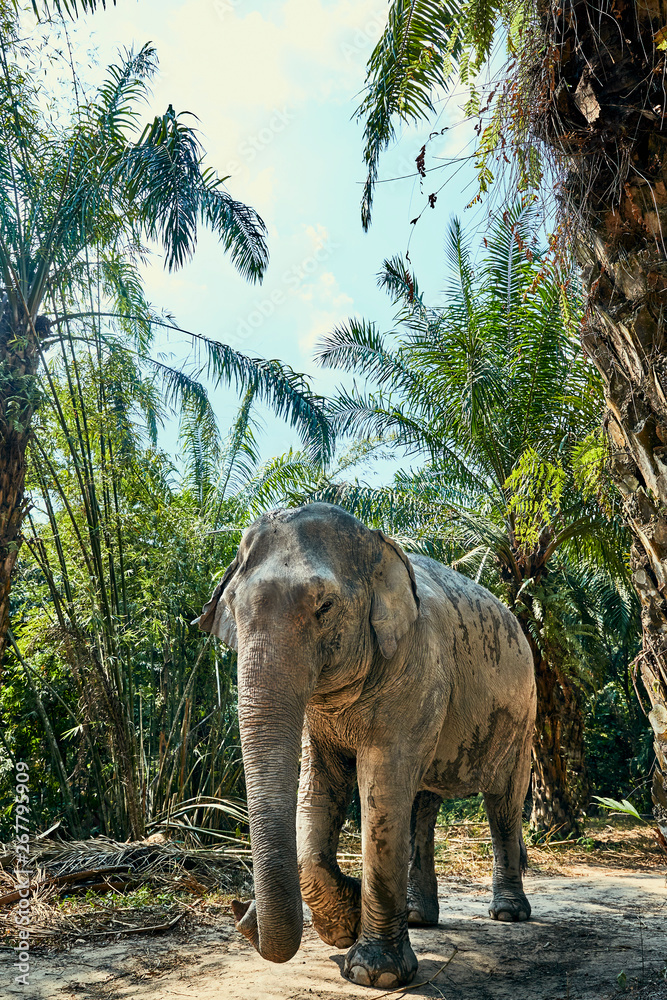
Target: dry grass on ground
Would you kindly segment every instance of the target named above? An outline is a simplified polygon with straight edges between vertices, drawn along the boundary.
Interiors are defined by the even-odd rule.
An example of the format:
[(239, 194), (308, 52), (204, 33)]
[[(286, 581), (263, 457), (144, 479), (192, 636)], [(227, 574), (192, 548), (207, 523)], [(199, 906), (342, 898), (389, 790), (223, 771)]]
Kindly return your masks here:
[[(50, 843), (35, 849), (36, 870), (32, 881), (31, 912), (31, 939), (54, 948), (114, 936), (158, 934), (179, 925), (182, 929), (214, 923), (236, 894), (248, 899), (252, 892), (247, 845), (231, 853), (227, 849), (187, 850), (174, 842), (118, 844), (100, 839), (73, 844)], [(545, 843), (528, 847), (530, 873), (545, 876), (569, 875), (575, 865), (653, 871), (665, 862), (665, 857), (648, 828), (626, 819), (590, 820), (584, 836), (576, 841)], [(439, 875), (467, 883), (491, 875), (492, 853), (488, 826), (482, 821), (464, 821), (436, 829), (436, 867)], [(10, 854), (0, 855), (0, 939), (14, 939), (18, 901), (11, 899), (16, 886)], [(361, 838), (348, 824), (341, 837), (338, 860), (347, 874), (361, 874)]]
[[(606, 818), (588, 820), (584, 835), (576, 840), (561, 841), (547, 837), (543, 843), (530, 845), (528, 836), (528, 870), (534, 874), (547, 875), (568, 875), (574, 865), (590, 865), (611, 868), (625, 867), (639, 871), (654, 871), (658, 865), (667, 863), (667, 857), (649, 828), (630, 819)], [(436, 874), (450, 878), (473, 879), (490, 874), (492, 861), (492, 848), (488, 824), (482, 821), (463, 821), (436, 828)], [(346, 829), (341, 837), (339, 859), (341, 866), (348, 874), (359, 875), (361, 870), (360, 836)]]

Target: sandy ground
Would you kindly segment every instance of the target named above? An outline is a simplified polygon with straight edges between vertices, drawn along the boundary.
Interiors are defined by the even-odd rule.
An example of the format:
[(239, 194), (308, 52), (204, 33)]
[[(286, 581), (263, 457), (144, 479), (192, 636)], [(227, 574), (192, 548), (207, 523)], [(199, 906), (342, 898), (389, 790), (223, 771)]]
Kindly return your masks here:
[[(440, 925), (436, 928), (411, 930), (411, 941), (419, 959), (417, 985), (431, 979), (453, 953), (453, 959), (431, 984), (413, 987), (406, 996), (445, 997), (449, 1000), (596, 1000), (631, 995), (642, 981), (651, 983), (651, 1000), (667, 999), (667, 983), (655, 978), (667, 963), (667, 897), (664, 874), (577, 866), (569, 877), (529, 876), (525, 885), (534, 910), (529, 923), (509, 924), (491, 921), (486, 914), (491, 882), (441, 878)], [(279, 966), (264, 962), (234, 929), (232, 919), (222, 911), (216, 926), (174, 930), (151, 938), (130, 937), (77, 944), (62, 953), (39, 949), (32, 953), (29, 987), (14, 985), (13, 957), (7, 949), (0, 950), (0, 996), (39, 1000), (169, 1000), (183, 996), (195, 1000), (329, 1000), (379, 997), (385, 993), (352, 985), (341, 977), (343, 954), (322, 943), (308, 924), (299, 953), (288, 963)], [(619, 991), (616, 977), (625, 972), (627, 987)]]

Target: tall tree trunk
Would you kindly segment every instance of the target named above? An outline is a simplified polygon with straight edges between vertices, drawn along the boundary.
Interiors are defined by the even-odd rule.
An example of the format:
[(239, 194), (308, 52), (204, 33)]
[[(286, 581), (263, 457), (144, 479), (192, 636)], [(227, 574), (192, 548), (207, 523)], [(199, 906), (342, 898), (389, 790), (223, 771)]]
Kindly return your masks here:
[(529, 634), (535, 670), (537, 694), (537, 713), (533, 752), (532, 801), (531, 828), (540, 831), (557, 831), (559, 837), (580, 833), (580, 819), (582, 810), (588, 801), (589, 786), (584, 762), (583, 721), (578, 693), (558, 664), (553, 650), (542, 651)]
[(662, 836), (667, 838), (667, 341), (665, 323), (667, 300), (667, 91), (664, 86), (666, 68), (667, 10), (659, 0), (604, 0), (594, 5), (587, 0), (567, 0), (542, 12), (546, 43), (543, 62), (535, 71), (539, 81), (533, 123), (539, 136), (550, 145), (565, 175), (562, 190), (577, 236), (577, 254), (582, 265), (587, 306), (582, 344), (604, 379), (607, 408), (605, 422), (611, 443), (613, 476), (623, 496), (625, 518), (635, 538), (630, 563), (642, 606), (644, 648), (637, 665), (652, 707), (649, 717), (654, 731), (658, 770), (654, 772), (653, 795), (655, 817)]
[(36, 374), (39, 356), (37, 338), (48, 330), (48, 321), (40, 316), (32, 329), (14, 321), (10, 308), (6, 306), (0, 319), (0, 669), (7, 644), (10, 621), (10, 591), (12, 577), (22, 540), (21, 530), (26, 510), (24, 498), (26, 467), (26, 450), (30, 433), (30, 426), (36, 402)]

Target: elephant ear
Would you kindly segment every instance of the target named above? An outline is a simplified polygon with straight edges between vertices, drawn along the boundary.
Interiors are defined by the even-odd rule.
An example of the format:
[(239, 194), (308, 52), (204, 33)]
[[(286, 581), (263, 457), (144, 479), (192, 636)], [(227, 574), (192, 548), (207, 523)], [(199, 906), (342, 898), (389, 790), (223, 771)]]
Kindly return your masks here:
[(202, 631), (210, 633), (218, 637), (227, 645), (236, 650), (238, 645), (236, 625), (232, 615), (222, 598), (223, 592), (228, 583), (239, 564), (238, 555), (226, 570), (220, 582), (215, 589), (210, 600), (203, 608), (201, 616), (191, 624), (197, 624)]
[(370, 619), (374, 631), (383, 657), (390, 659), (396, 651), (398, 642), (416, 620), (419, 614), (419, 600), (413, 568), (407, 556), (396, 542), (381, 531), (373, 533), (379, 538), (381, 547), (381, 560), (374, 572)]

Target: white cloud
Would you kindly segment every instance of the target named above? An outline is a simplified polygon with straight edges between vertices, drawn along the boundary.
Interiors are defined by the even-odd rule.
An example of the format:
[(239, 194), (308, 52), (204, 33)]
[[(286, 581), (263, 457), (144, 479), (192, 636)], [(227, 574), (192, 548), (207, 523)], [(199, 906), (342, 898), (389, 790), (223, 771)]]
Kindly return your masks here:
[(167, 17), (161, 32), (159, 47), (166, 77), (173, 84), (175, 77), (188, 76), (200, 92), (203, 88), (208, 92), (211, 108), (245, 107), (254, 117), (260, 109), (269, 112), (276, 107), (291, 106), (313, 98), (323, 100), (336, 91), (348, 99), (350, 76), (362, 78), (365, 62), (380, 32), (386, 13), (380, 0), (363, 0), (359, 3), (343, 0), (328, 4), (320, 0), (289, 0), (271, 6), (271, 16), (247, 8), (241, 0), (188, 0)]
[(307, 304), (309, 321), (307, 330), (299, 339), (299, 347), (305, 357), (312, 358), (313, 350), (318, 340), (333, 329), (339, 323), (346, 319), (353, 307), (355, 301), (341, 289), (333, 272), (327, 271), (319, 275), (315, 280), (304, 285), (298, 292), (300, 299)]

